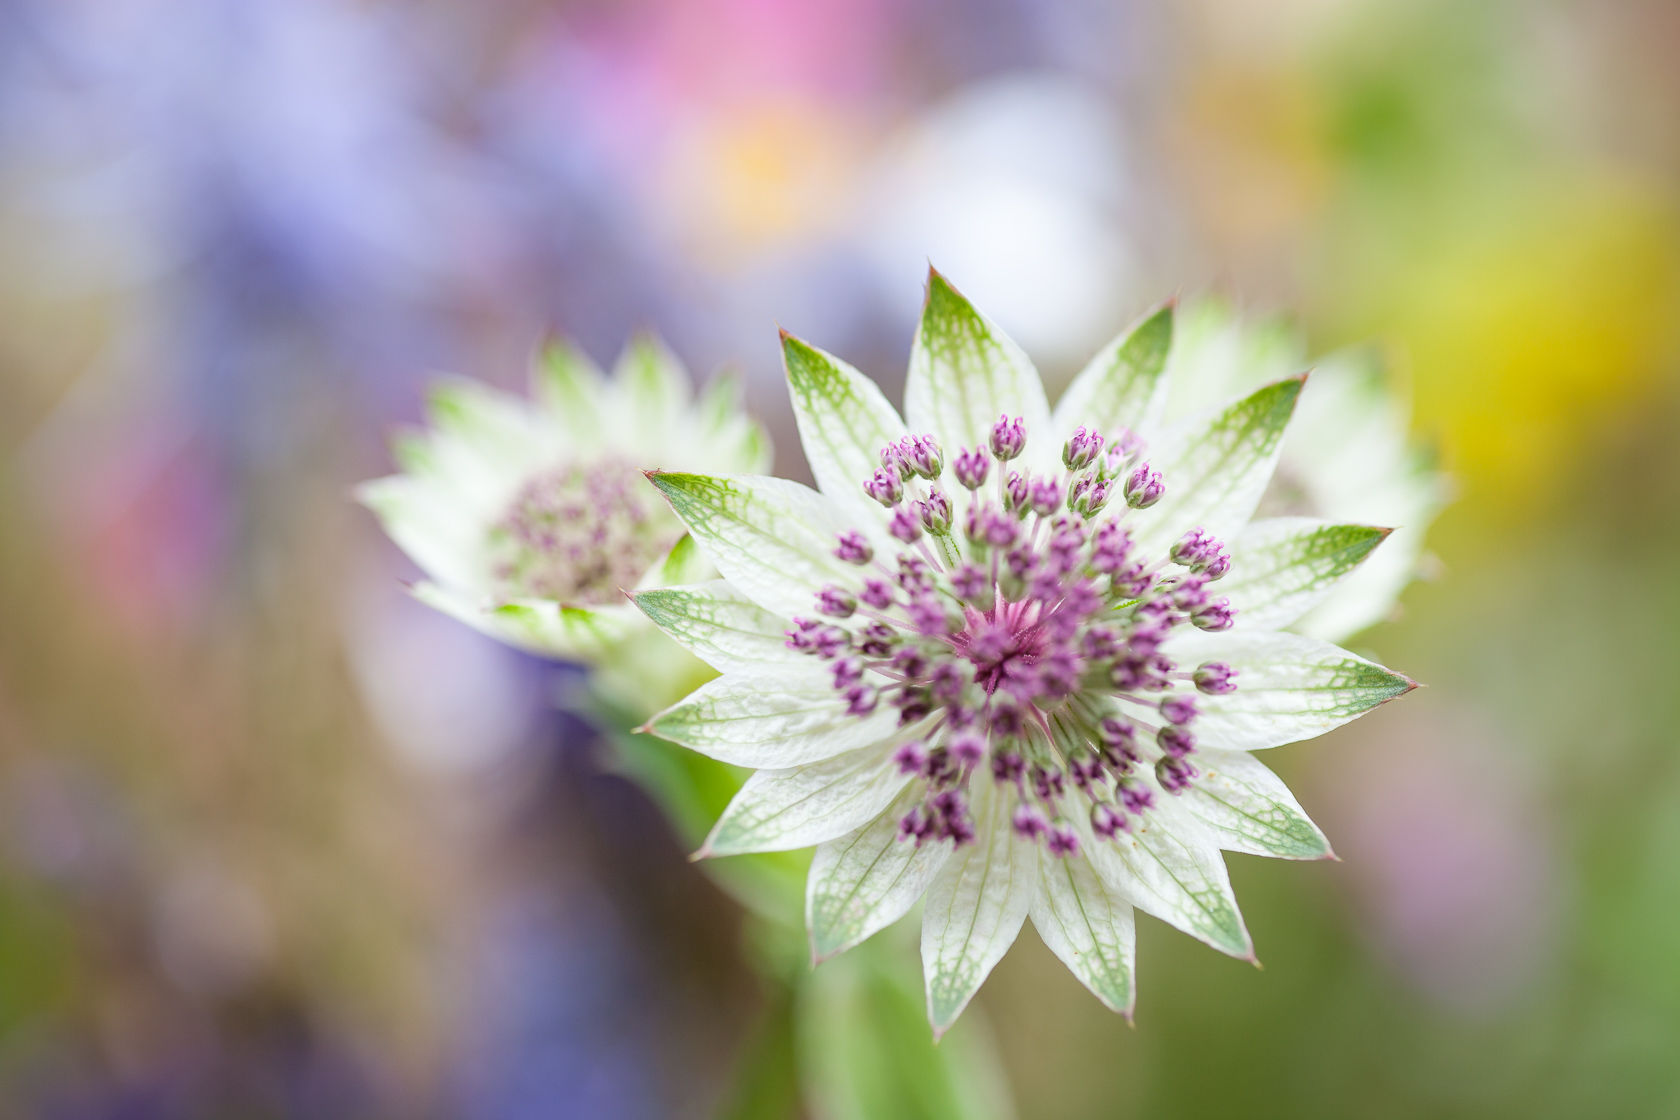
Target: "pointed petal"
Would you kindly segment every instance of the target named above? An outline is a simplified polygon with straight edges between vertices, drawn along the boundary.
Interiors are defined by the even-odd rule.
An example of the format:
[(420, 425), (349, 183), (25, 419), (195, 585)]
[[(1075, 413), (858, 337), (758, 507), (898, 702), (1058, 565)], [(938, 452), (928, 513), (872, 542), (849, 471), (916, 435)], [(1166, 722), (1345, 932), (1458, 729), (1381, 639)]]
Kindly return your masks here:
[(742, 396), (740, 376), (726, 371), (713, 378), (701, 395), (695, 407), (695, 442), (709, 454), (716, 469), (727, 472), (762, 473), (770, 469), (773, 457), (770, 437), (762, 425), (746, 413)]
[(1200, 774), (1180, 801), (1209, 828), (1222, 849), (1287, 859), (1322, 859), (1331, 855), (1329, 843), (1317, 826), (1309, 819), (1283, 781), (1250, 754), (1241, 751), (1201, 750), (1193, 757)]
[(1252, 948), (1219, 848), (1201, 823), (1143, 773), (1138, 777), (1152, 787), (1157, 802), (1131, 834), (1119, 833), (1113, 842), (1091, 837), (1086, 825), (1087, 857), (1106, 883), (1130, 897), (1134, 905), (1232, 957), (1252, 958)]
[(721, 579), (702, 584), (659, 588), (635, 592), (632, 600), (652, 621), (691, 652), (720, 672), (767, 664), (803, 665), (808, 656), (788, 649), (783, 636), (788, 621), (763, 609)]
[(649, 476), (702, 545), (725, 578), (765, 608), (787, 617), (814, 613), (814, 595), (826, 584), (856, 585), (856, 569), (833, 557), (838, 532), (848, 527), (835, 506), (816, 491), (786, 480), (759, 476), (712, 476), (658, 472)]
[(678, 358), (661, 340), (649, 333), (639, 333), (630, 340), (614, 366), (613, 381), (622, 394), (629, 415), (641, 429), (667, 431), (678, 422), (691, 397), (691, 383), (687, 372)]
[(624, 639), (639, 622), (627, 605), (596, 608), (567, 607), (550, 600), (517, 600), (492, 606), (479, 599), (426, 580), (411, 588), (416, 599), (488, 635), (537, 655), (585, 663), (599, 658)]
[(1166, 490), (1158, 504), (1131, 514), (1132, 531), (1151, 553), (1171, 546), (1185, 532), (1199, 526), (1227, 542), (1250, 519), (1275, 469), (1284, 434), (1305, 378), (1293, 378), (1266, 386), (1209, 419), (1192, 419), (1168, 432), (1148, 454), (1151, 463), (1162, 475)]
[(813, 960), (819, 963), (856, 945), (904, 915), (918, 901), (953, 851), (948, 840), (921, 846), (898, 840), (898, 822), (921, 799), (919, 789), (905, 789), (890, 807), (868, 823), (843, 837), (817, 846), (807, 882), (806, 914)]
[(783, 335), (783, 351), (789, 388), (804, 451), (819, 489), (854, 519), (860, 529), (880, 529), (880, 507), (862, 491), (862, 484), (880, 464), (879, 454), (882, 447), (906, 434), (906, 427), (874, 382), (846, 363), (789, 335)]
[(461, 378), (448, 378), (431, 385), (427, 395), (427, 414), (435, 431), (434, 440), (458, 440), (466, 454), (459, 458), (476, 460), (498, 480), (515, 481), (531, 469), (545, 464), (555, 454), (554, 441), (544, 432), (522, 400), (479, 383)]
[(1015, 940), (1026, 917), (1038, 885), (1036, 844), (1016, 839), (1009, 821), (1009, 802), (990, 781), (974, 783), (973, 811), (978, 839), (954, 852), (928, 889), (922, 929), (922, 953), (930, 1022), (937, 1037), (953, 1024)]
[(942, 441), (948, 457), (956, 455), (958, 447), (979, 448), (987, 446), (990, 430), (1002, 413), (1024, 416), (1029, 440), (1024, 460), (1039, 469), (1049, 469), (1056, 457), (1046, 397), (1039, 375), (1020, 348), (958, 293), (942, 275), (930, 269), (926, 302), (911, 356), (905, 394), (905, 412), (909, 429), (916, 434), (932, 432)]
[(798, 849), (833, 840), (863, 826), (884, 812), (911, 779), (893, 760), (894, 750), (922, 730), (925, 725), (902, 730), (886, 741), (803, 766), (754, 772), (726, 809), (697, 854), (711, 856)]
[(1090, 362), (1066, 390), (1056, 407), (1052, 427), (1056, 439), (1065, 440), (1078, 425), (1088, 425), (1110, 438), (1121, 428), (1137, 431), (1157, 426), (1166, 399), (1167, 379), (1163, 377), (1172, 344), (1175, 308), (1170, 302), (1150, 312), (1104, 348)]
[(1084, 855), (1058, 858), (1041, 849), (1039, 853), (1039, 888), (1030, 909), (1031, 918), (1044, 943), (1109, 1010), (1131, 1017), (1135, 1000), (1135, 921), (1131, 901), (1125, 894), (1104, 882)]
[(606, 422), (603, 404), (604, 375), (592, 360), (569, 339), (555, 338), (546, 341), (532, 362), (531, 381), (533, 398), (578, 450), (596, 447), (601, 441)]
[(756, 768), (786, 768), (819, 761), (884, 740), (893, 732), (898, 712), (885, 705), (866, 719), (847, 714), (845, 701), (836, 695), (827, 666), (763, 666), (736, 669), (702, 686), (684, 700), (650, 719), (647, 730), (723, 762)]
[(428, 576), (443, 583), (477, 593), (488, 590), (484, 559), (485, 534), (459, 507), (460, 503), (440, 499), (437, 489), (426, 480), (406, 475), (394, 475), (360, 484), (355, 497), (376, 515), (384, 531)]
[(1321, 640), (1280, 632), (1245, 633), (1236, 630), (1215, 634), (1193, 634), (1171, 640), (1164, 650), (1181, 665), (1194, 666), (1209, 661), (1225, 661), (1237, 670), (1236, 691), (1225, 695), (1199, 697), (1195, 734), (1204, 745), (1224, 750), (1257, 750), (1313, 738), (1417, 687), (1410, 679)]
[(1389, 529), (1359, 525), (1340, 525), (1312, 518), (1290, 517), (1250, 522), (1230, 544), (1231, 572), (1215, 589), (1228, 597), (1238, 612), (1238, 626), (1245, 630), (1268, 630), (1285, 628), (1323, 600), (1389, 536)]

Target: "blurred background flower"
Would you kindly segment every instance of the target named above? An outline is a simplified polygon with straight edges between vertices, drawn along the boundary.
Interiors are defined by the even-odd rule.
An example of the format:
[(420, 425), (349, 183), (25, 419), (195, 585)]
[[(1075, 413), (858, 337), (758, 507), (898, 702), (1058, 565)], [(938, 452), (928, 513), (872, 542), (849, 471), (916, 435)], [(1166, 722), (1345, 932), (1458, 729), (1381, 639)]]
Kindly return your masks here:
[[(799, 1014), (748, 965), (737, 906), (690, 867), (657, 809), (551, 701), (576, 680), (424, 611), (395, 582), (416, 576), (347, 497), (350, 483), (388, 471), (385, 434), (420, 417), (423, 383), (441, 369), (516, 387), (535, 339), (554, 326), (604, 361), (636, 327), (655, 327), (696, 372), (736, 365), (792, 476), (805, 477), (777, 369), (775, 323), (855, 360), (897, 397), (921, 274), (931, 256), (1055, 377), (1161, 296), (1214, 290), (1251, 312), (1293, 311), (1314, 355), (1380, 337), (1459, 490), (1429, 540), (1443, 579), (1407, 592), (1405, 625), (1377, 624), (1350, 641), (1431, 685), (1409, 702), (1276, 759), (1347, 862), (1304, 868), (1231, 860), (1264, 974), (1142, 922), (1139, 1029), (1111, 1022), (1029, 935), (982, 995), (1021, 1116), (1664, 1115), (1680, 1107), (1680, 762), (1677, 727), (1680, 357), (1680, 12), (1657, 0), (1449, 3), (1388, 0), (819, 0), (540, 0), (382, 4), (353, 0), (0, 0), (0, 1103), (6, 1115), (57, 1117), (451, 1117), (787, 1115), (793, 1098), (731, 1086), (737, 1058), (780, 1069), (774, 1024)], [(834, 1007), (899, 998), (888, 982), (811, 990)], [(950, 1115), (956, 1097), (934, 1093), (904, 1115)]]

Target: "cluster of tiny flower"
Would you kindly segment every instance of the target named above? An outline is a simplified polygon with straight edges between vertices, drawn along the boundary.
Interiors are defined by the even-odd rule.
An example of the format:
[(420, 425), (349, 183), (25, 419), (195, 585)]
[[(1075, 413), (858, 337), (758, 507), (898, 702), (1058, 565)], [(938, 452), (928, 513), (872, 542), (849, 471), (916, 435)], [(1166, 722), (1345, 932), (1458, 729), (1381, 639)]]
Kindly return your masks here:
[[(1098, 837), (1130, 831), (1153, 803), (1153, 791), (1135, 776), (1135, 767), (1152, 764), (1160, 788), (1178, 795), (1199, 775), (1193, 763), (1196, 695), (1234, 691), (1232, 667), (1215, 661), (1183, 673), (1160, 649), (1174, 627), (1186, 622), (1210, 632), (1230, 628), (1234, 611), (1207, 588), (1230, 570), (1230, 557), (1219, 541), (1197, 528), (1154, 563), (1139, 555), (1124, 517), (1158, 502), (1165, 492), (1160, 475), (1141, 459), (1142, 442), (1128, 431), (1112, 441), (1082, 427), (1063, 447), (1064, 471), (1038, 476), (1008, 468), (1027, 446), (1024, 421), (1005, 416), (991, 429), (988, 448), (959, 450), (951, 470), (970, 498), (959, 530), (950, 497), (941, 489), (944, 453), (932, 436), (910, 436), (881, 450), (881, 468), (864, 482), (864, 491), (890, 511), (889, 533), (905, 546), (888, 565), (856, 530), (841, 533), (835, 555), (863, 570), (855, 587), (825, 586), (816, 597), (817, 618), (795, 618), (786, 644), (831, 663), (834, 686), (860, 718), (890, 704), (918, 738), (897, 749), (896, 764), (925, 784), (925, 796), (900, 822), (901, 840), (970, 842), (976, 833), (969, 806), (970, 782), (984, 770), (1013, 797), (1013, 829), (1061, 856), (1079, 851), (1067, 814), (1085, 810)], [(1100, 516), (1117, 496), (1120, 514)]]
[(629, 587), (683, 534), (682, 526), (649, 488), (642, 473), (623, 461), (609, 459), (591, 463), (566, 465), (534, 476), (524, 483), (489, 532), (494, 575), (507, 593), (581, 604), (615, 603), (622, 588)]

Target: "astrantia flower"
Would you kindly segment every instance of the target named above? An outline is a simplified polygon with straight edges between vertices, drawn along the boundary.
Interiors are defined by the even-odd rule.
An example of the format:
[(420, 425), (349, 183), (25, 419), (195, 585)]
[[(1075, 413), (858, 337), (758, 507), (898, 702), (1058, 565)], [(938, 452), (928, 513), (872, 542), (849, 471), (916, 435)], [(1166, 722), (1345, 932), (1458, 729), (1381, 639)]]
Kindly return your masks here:
[(629, 344), (609, 380), (579, 352), (561, 343), (548, 346), (533, 365), (531, 402), (467, 381), (453, 379), (429, 395), (430, 430), (404, 436), (393, 449), (404, 473), (366, 483), (357, 491), (390, 535), (429, 577), (413, 588), (417, 598), (497, 638), (541, 654), (592, 663), (608, 655), (647, 624), (625, 598), (622, 589), (702, 578), (708, 571), (685, 537), (686, 530), (643, 473), (655, 467), (732, 471), (764, 470), (770, 458), (764, 431), (741, 412), (734, 380), (719, 378), (696, 403), (685, 370), (661, 344), (645, 336)]
[(783, 345), (795, 411), (818, 490), (774, 478), (661, 473), (652, 477), (727, 580), (639, 593), (637, 605), (723, 675), (649, 722), (650, 730), (715, 758), (757, 769), (714, 827), (702, 855), (817, 847), (806, 894), (812, 953), (819, 960), (852, 946), (926, 900), (921, 936), (930, 1020), (939, 1033), (955, 1020), (1030, 916), (1045, 941), (1107, 1006), (1131, 1013), (1134, 904), (1237, 958), (1253, 957), (1220, 849), (1299, 859), (1327, 857), (1329, 846), (1280, 781), (1248, 752), (1312, 737), (1414, 687), (1409, 680), (1318, 639), (1281, 631), (1329, 593), (1386, 535), (1387, 529), (1295, 518), (1249, 522), (1272, 473), (1302, 381), (1288, 378), (1144, 443), (1135, 430), (1161, 407), (1174, 311), (1163, 307), (1099, 354), (1051, 412), (1037, 374), (1017, 347), (934, 273), (910, 365), (904, 421), (856, 369), (791, 337)]
[[(1294, 514), (1395, 526), (1382, 548), (1289, 629), (1338, 642), (1393, 614), (1399, 593), (1417, 576), (1427, 528), (1446, 501), (1450, 488), (1430, 452), (1408, 440), (1408, 413), (1389, 378), (1382, 350), (1369, 344), (1332, 354), (1316, 361), (1283, 444), (1278, 467), (1259, 509), (1266, 515)], [(1236, 397), (1307, 366), (1307, 349), (1299, 331), (1277, 317), (1247, 323), (1219, 299), (1202, 298), (1180, 309), (1169, 369), (1172, 390), (1164, 412), (1169, 421)]]

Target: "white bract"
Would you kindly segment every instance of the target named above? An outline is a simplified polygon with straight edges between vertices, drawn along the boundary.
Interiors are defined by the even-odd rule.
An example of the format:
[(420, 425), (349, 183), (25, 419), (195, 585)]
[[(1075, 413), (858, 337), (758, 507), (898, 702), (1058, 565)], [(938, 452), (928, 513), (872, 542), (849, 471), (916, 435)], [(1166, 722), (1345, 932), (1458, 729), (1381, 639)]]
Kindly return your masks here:
[(547, 346), (533, 364), (529, 402), (468, 380), (446, 380), (428, 396), (430, 429), (400, 436), (393, 449), (403, 473), (362, 484), (356, 494), (427, 577), (412, 589), (418, 599), (498, 639), (542, 655), (598, 665), (653, 629), (625, 597), (624, 590), (703, 578), (712, 573), (643, 471), (660, 468), (744, 471), (764, 470), (771, 459), (767, 435), (741, 411), (735, 380), (721, 377), (694, 401), (687, 374), (672, 354), (651, 337), (633, 339), (608, 379), (579, 351), (560, 342)]
[(1275, 468), (1303, 381), (1287, 377), (1214, 409), (1163, 425), (1174, 310), (1163, 306), (1099, 353), (1052, 410), (1026, 355), (938, 275), (932, 273), (900, 417), (870, 380), (837, 358), (784, 335), (784, 355), (797, 422), (818, 488), (746, 474), (657, 473), (652, 479), (726, 579), (636, 593), (637, 606), (722, 675), (649, 721), (648, 729), (718, 760), (755, 769), (700, 850), (708, 856), (817, 847), (806, 890), (812, 956), (819, 961), (859, 943), (925, 900), (922, 941), (929, 1018), (938, 1033), (954, 1022), (1030, 916), (1045, 942), (1107, 1006), (1129, 1015), (1133, 1006), (1134, 905), (1239, 958), (1253, 957), (1220, 850), (1302, 859), (1327, 858), (1330, 847), (1281, 782), (1249, 752), (1311, 738), (1415, 687), (1409, 680), (1315, 637), (1283, 631), (1323, 602), (1389, 534), (1387, 528), (1295, 516), (1251, 521)]
[[(1408, 439), (1408, 412), (1388, 374), (1382, 349), (1368, 344), (1331, 354), (1315, 362), (1282, 447), (1277, 471), (1259, 509), (1263, 515), (1294, 514), (1396, 527), (1380, 549), (1289, 629), (1337, 642), (1395, 614), (1397, 597), (1418, 574), (1428, 526), (1446, 502), (1451, 488), (1429, 452)], [(1165, 416), (1170, 420), (1256, 389), (1307, 367), (1307, 349), (1299, 331), (1280, 318), (1246, 322), (1218, 298), (1201, 298), (1180, 309), (1169, 367), (1171, 389)]]

